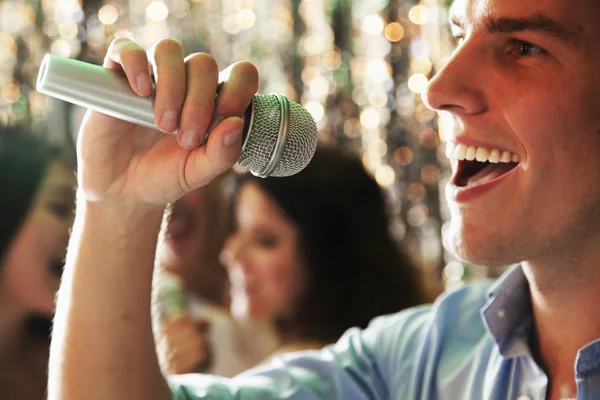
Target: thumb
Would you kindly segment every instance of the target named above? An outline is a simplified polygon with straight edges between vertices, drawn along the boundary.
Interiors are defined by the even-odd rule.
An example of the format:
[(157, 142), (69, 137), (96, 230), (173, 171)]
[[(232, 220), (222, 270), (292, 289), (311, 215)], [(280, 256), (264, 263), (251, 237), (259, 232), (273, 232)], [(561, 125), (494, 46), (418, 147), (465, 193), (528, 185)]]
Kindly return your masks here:
[(193, 150), (185, 166), (185, 179), (190, 189), (194, 189), (206, 185), (216, 177), (232, 167), (240, 157), (244, 123), (242, 119), (238, 117), (231, 117), (224, 120), (212, 130), (209, 137), (206, 145)]

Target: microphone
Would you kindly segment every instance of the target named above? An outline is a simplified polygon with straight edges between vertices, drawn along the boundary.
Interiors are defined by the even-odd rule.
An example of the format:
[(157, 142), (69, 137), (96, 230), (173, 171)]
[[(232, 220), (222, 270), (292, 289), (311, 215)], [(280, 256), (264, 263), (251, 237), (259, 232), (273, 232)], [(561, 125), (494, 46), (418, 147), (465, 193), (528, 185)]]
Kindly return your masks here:
[[(314, 154), (317, 144), (317, 131), (316, 124), (309, 112), (300, 105), (279, 94), (256, 94), (244, 115), (244, 125), (242, 151), (237, 164), (259, 177), (282, 177), (296, 174), (306, 167)], [(135, 93), (122, 73), (89, 63), (47, 54), (41, 63), (37, 79), (36, 89), (41, 93), (123, 120), (158, 130), (154, 120), (153, 102), (154, 96), (142, 97)]]

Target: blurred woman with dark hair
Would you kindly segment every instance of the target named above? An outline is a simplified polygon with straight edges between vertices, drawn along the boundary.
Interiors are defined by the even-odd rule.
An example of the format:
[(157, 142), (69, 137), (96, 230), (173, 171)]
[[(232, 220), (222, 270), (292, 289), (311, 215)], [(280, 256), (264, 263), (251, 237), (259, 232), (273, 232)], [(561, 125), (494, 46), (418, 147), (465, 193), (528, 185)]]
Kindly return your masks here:
[(73, 220), (74, 197), (76, 181), (68, 158), (23, 128), (0, 126), (0, 251), (0, 398), (13, 400), (28, 399), (44, 399), (46, 395), (47, 367), (51, 325), (54, 312), (54, 298), (61, 276), (69, 233)]
[(221, 258), (231, 278), (231, 312), (240, 319), (271, 321), (276, 328), (281, 345), (277, 353), (305, 349), (316, 349), (336, 340), (347, 329), (355, 326), (364, 327), (376, 316), (401, 310), (427, 301), (420, 284), (415, 266), (390, 235), (384, 194), (373, 178), (367, 173), (359, 159), (334, 149), (319, 148), (306, 169), (294, 176), (283, 179), (274, 178), (260, 179), (248, 174), (239, 179), (233, 202), (234, 229), (226, 244)]

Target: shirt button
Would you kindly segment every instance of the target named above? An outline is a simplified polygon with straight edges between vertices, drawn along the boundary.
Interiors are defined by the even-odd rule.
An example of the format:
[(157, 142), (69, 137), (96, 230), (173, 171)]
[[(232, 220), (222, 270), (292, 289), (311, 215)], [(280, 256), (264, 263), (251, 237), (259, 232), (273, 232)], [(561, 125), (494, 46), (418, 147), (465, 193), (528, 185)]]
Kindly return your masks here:
[(516, 399), (519, 400), (532, 400), (531, 397), (524, 395), (520, 396)]

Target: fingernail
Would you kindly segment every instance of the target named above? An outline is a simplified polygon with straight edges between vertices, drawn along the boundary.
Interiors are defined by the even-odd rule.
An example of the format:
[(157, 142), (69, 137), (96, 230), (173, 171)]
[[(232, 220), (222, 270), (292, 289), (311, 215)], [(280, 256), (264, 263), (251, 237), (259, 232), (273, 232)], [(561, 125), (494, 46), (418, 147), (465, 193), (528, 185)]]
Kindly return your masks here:
[(172, 132), (176, 130), (178, 121), (178, 114), (177, 112), (173, 110), (169, 110), (164, 113), (161, 119), (161, 127), (167, 131)]
[(193, 129), (189, 129), (181, 133), (180, 142), (182, 146), (188, 149), (193, 149), (199, 146), (202, 136), (198, 131)]
[(144, 73), (140, 73), (137, 77), (137, 81), (138, 91), (143, 94), (149, 95), (150, 94), (152, 89), (151, 87), (151, 83), (150, 79), (148, 75)]
[(224, 142), (225, 147), (232, 147), (241, 140), (242, 134), (242, 128), (240, 127), (226, 134), (224, 137), (223, 144)]

